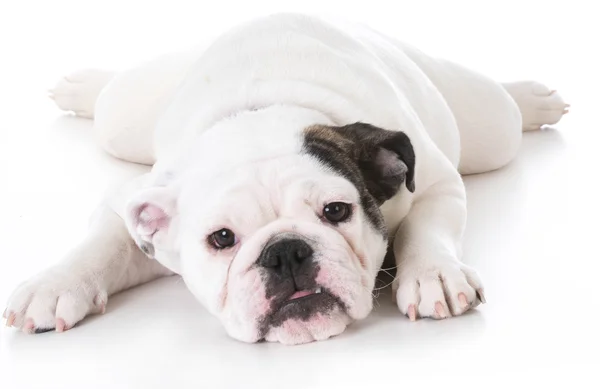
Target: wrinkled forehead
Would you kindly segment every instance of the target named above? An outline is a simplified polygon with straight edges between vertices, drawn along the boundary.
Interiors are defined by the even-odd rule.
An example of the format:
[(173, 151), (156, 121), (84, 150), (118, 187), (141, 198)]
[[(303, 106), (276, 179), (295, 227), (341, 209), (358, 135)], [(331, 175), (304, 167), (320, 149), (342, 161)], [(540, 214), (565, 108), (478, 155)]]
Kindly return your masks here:
[(188, 137), (184, 137), (170, 153), (165, 153), (155, 166), (154, 171), (179, 171), (186, 170), (191, 166), (207, 169), (205, 176), (210, 176), (212, 169), (226, 170), (249, 164), (256, 161), (288, 155), (300, 153), (305, 141), (305, 129), (316, 123), (328, 122), (327, 118), (318, 112), (301, 108), (280, 107), (276, 106), (267, 109), (243, 112), (218, 122), (213, 126), (198, 133), (191, 129)]
[(358, 192), (351, 182), (309, 155), (303, 154), (295, 154), (247, 162), (222, 170), (214, 168), (213, 174), (194, 178), (192, 174), (183, 185), (180, 197), (180, 206), (187, 211), (192, 209), (206, 218), (211, 214), (215, 215), (231, 210), (265, 214), (269, 213), (280, 214), (295, 208), (300, 204), (317, 204), (324, 201), (340, 201), (357, 202), (359, 198)]

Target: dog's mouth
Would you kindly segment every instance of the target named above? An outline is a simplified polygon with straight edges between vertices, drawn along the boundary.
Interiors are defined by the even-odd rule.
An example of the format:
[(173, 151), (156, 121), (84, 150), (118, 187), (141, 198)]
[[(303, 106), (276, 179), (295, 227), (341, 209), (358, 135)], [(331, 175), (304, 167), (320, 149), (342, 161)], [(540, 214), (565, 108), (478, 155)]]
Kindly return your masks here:
[(335, 306), (342, 307), (342, 303), (338, 298), (323, 287), (315, 287), (315, 288), (299, 290), (293, 292), (286, 298), (273, 306), (269, 320), (270, 325), (275, 326), (281, 325), (285, 321), (289, 319), (297, 319), (305, 321), (319, 313), (323, 314), (333, 309)]
[(323, 287), (315, 287), (310, 289), (306, 288), (289, 292), (275, 300), (271, 300), (271, 311), (258, 321), (259, 340), (276, 341), (288, 344), (304, 343), (319, 339), (325, 339), (331, 336), (340, 334), (350, 321), (346, 306), (340, 297)]
[(311, 290), (302, 290), (294, 292), (287, 300), (288, 303), (293, 302), (298, 302), (298, 300), (306, 299), (316, 295), (318, 295), (322, 294), (322, 290), (321, 286)]

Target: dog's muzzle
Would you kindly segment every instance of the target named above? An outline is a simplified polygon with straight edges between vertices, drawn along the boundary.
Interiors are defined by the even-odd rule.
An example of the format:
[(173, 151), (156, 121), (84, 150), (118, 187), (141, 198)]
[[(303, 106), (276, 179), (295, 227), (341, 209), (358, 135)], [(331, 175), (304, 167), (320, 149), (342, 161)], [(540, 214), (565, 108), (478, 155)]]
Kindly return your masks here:
[(262, 270), (265, 286), (266, 298), (270, 300), (271, 312), (268, 319), (270, 325), (277, 325), (290, 318), (297, 318), (306, 320), (317, 313), (324, 313), (337, 304), (338, 299), (332, 295), (324, 288), (316, 282), (319, 271), (319, 266), (316, 260), (317, 253), (311, 244), (302, 236), (287, 233), (273, 237), (265, 246), (256, 263)]

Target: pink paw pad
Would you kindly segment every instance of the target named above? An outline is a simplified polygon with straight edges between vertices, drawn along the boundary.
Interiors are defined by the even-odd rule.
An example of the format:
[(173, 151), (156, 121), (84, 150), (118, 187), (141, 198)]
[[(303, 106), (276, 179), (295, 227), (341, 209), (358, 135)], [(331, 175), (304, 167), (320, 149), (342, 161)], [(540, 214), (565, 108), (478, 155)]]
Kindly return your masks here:
[(442, 302), (439, 301), (435, 303), (435, 308), (436, 318), (441, 319), (443, 319), (449, 316), (446, 312), (444, 305), (443, 306)]
[(26, 333), (30, 334), (34, 332), (35, 326), (33, 319), (29, 318), (27, 320), (26, 318), (23, 328), (23, 332)]
[(56, 319), (55, 327), (55, 331), (58, 332), (64, 332), (64, 331), (69, 329), (66, 325), (65, 321), (63, 319), (59, 318)]
[(14, 323), (16, 319), (16, 314), (13, 312), (11, 312), (8, 316), (6, 322), (6, 326), (9, 327), (13, 326)]
[(416, 313), (416, 308), (414, 304), (410, 304), (412, 305), (409, 305), (407, 314), (410, 321), (414, 322), (415, 321), (417, 316)]

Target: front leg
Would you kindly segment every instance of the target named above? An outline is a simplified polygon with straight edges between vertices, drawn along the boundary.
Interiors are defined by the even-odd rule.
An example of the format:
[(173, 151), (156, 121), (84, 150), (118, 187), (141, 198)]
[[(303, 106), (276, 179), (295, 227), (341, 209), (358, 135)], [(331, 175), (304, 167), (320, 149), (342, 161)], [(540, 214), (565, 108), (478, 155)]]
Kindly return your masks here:
[(461, 262), (461, 244), (466, 221), (466, 198), (464, 186), (460, 176), (456, 171), (448, 171), (446, 177), (428, 188), (416, 199), (409, 213), (403, 221), (394, 239), (394, 250), (397, 266), (397, 276), (394, 283), (396, 301), (400, 311), (414, 321), (418, 317), (429, 317), (439, 319), (461, 314), (481, 302), (485, 302), (482, 284), (476, 272)]
[(73, 250), (67, 256), (65, 260), (20, 285), (11, 296), (3, 316), (6, 320), (6, 325), (21, 328), (25, 333), (42, 332), (53, 329), (59, 332), (69, 329), (89, 314), (104, 312), (108, 296), (123, 290), (159, 277), (174, 274), (155, 261), (147, 257), (140, 251), (131, 238), (121, 217), (106, 205), (97, 210), (91, 224), (88, 236)]

